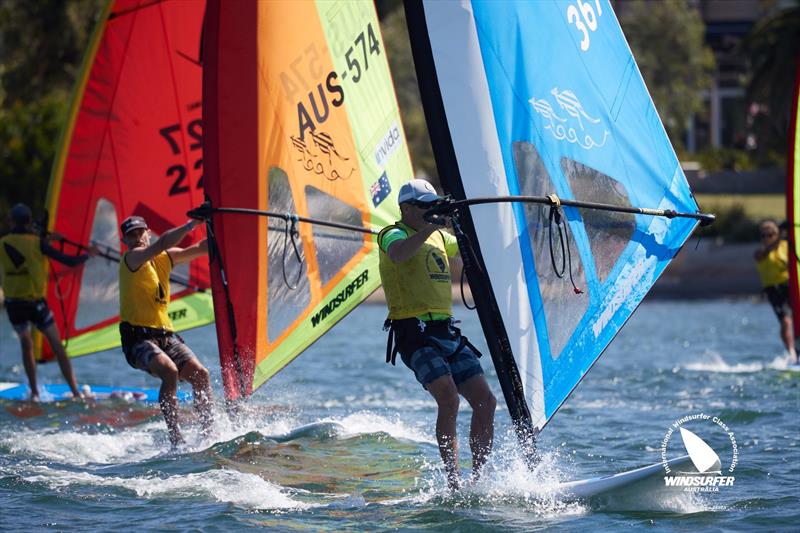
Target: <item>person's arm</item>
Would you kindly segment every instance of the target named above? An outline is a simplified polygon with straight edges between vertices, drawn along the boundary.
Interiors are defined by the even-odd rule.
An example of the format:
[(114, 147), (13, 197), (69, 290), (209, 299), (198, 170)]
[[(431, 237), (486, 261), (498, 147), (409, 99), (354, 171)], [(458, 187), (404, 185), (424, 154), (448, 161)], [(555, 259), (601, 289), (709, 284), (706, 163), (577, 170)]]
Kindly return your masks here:
[(145, 263), (153, 258), (160, 253), (176, 246), (186, 235), (190, 231), (200, 222), (196, 220), (189, 220), (185, 224), (171, 229), (163, 233), (156, 242), (146, 247), (132, 250), (125, 255), (125, 260), (126, 264), (131, 271), (136, 271)]
[(207, 255), (208, 251), (208, 246), (207, 239), (205, 239), (186, 248), (171, 248), (167, 250), (174, 266), (181, 264), (190, 262), (197, 258)]
[(443, 236), (444, 243), (446, 254), (447, 252), (448, 257), (453, 257), (459, 254), (460, 251), (457, 239), (454, 235), (445, 231), (441, 231), (441, 235)]
[(411, 258), (421, 247), (432, 233), (441, 227), (434, 224), (426, 224), (416, 233), (404, 239), (395, 241), (389, 244), (386, 252), (391, 261), (398, 263), (403, 262)]
[(48, 243), (46, 239), (40, 239), (40, 251), (46, 256), (69, 267), (76, 267), (86, 262), (90, 258), (98, 254), (98, 250), (95, 246), (91, 246), (87, 249), (88, 253), (75, 256), (66, 254), (54, 248)]

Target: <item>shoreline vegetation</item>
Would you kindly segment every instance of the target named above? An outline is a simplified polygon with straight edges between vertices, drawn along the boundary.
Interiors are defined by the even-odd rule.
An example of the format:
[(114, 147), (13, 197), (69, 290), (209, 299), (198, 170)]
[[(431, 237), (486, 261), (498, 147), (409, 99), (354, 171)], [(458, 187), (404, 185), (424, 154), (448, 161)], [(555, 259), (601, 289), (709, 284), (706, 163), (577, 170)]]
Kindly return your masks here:
[[(646, 301), (663, 300), (727, 299), (761, 299), (761, 287), (752, 254), (758, 246), (758, 242), (742, 243), (727, 243), (720, 240), (707, 238), (700, 239), (692, 237), (684, 246), (667, 268), (646, 297)], [(461, 303), (461, 290), (460, 283), (461, 263), (457, 257), (450, 261), (453, 280), (452, 289), (453, 303)], [(383, 303), (385, 298), (380, 287), (365, 302), (370, 303)], [(464, 291), (469, 305), (474, 304), (468, 287), (465, 283)]]

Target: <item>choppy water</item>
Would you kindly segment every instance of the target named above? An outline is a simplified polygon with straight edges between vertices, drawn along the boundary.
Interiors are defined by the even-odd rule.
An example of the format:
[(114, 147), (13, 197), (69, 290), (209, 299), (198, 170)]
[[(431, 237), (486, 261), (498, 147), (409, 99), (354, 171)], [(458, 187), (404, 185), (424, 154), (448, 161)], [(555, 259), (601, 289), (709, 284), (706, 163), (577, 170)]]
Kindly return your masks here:
[[(107, 402), (98, 405), (1, 403), (0, 417), (0, 501), (2, 530), (95, 530), (147, 528), (226, 530), (251, 526), (280, 530), (556, 530), (792, 530), (800, 521), (800, 414), (800, 375), (784, 371), (776, 322), (766, 303), (716, 301), (703, 303), (645, 303), (545, 430), (540, 441), (544, 459), (534, 473), (528, 472), (520, 458), (502, 400), (498, 406), (496, 449), (485, 478), (455, 495), (447, 493), (433, 433), (435, 405), (406, 368), (384, 365), (383, 307), (362, 306), (254, 396), (248, 412), (234, 424), (220, 417), (215, 438), (204, 443), (189, 429), (189, 449), (169, 453), (164, 423), (154, 407)], [(718, 417), (734, 432), (739, 454), (734, 485), (714, 494), (689, 494), (664, 487), (660, 476), (636, 487), (579, 502), (562, 501), (552, 492), (558, 482), (613, 473), (661, 461), (661, 443), (673, 421), (699, 412)], [(74, 360), (79, 381), (100, 384), (157, 386), (157, 381), (129, 368), (118, 351)], [(724, 468), (730, 467), (732, 448), (725, 433), (709, 422), (696, 421), (683, 425), (705, 438), (719, 454)], [(215, 373), (218, 369), (213, 326), (188, 332), (184, 337)], [(1, 345), (0, 380), (25, 381), (15, 343), (6, 338)], [(466, 440), (470, 413), (464, 402), (458, 428), (462, 439), (461, 459), (466, 477), (470, 463)], [(460, 308), (464, 331), (474, 340), (480, 337), (477, 316)], [(44, 382), (61, 381), (56, 366), (39, 368)], [(677, 433), (666, 448), (671, 458), (683, 453)], [(487, 356), (482, 361), (498, 398), (501, 394)], [(7, 338), (10, 329), (3, 316), (0, 333)]]

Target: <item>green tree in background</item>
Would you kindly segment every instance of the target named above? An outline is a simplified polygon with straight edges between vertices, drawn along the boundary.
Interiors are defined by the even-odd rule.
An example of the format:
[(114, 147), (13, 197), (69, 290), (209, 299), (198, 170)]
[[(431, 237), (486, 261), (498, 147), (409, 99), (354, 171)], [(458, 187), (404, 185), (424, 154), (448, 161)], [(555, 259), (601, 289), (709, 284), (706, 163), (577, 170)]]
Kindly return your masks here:
[(702, 92), (711, 87), (715, 65), (714, 53), (704, 40), (705, 26), (699, 12), (689, 6), (686, 0), (665, 0), (651, 1), (635, 0), (619, 5), (623, 8), (620, 22), (657, 109), (672, 142), (678, 148), (683, 147), (687, 123), (691, 116), (703, 110)]
[(437, 183), (437, 171), (421, 101), (404, 12), (403, 7), (399, 5), (382, 19), (381, 28), (396, 92), (414, 169), (431, 177)]
[(755, 126), (759, 134), (759, 152), (777, 151), (786, 154), (786, 147), (795, 77), (800, 59), (800, 0), (796, 0), (793, 6), (780, 9), (761, 20), (754, 26), (743, 43), (743, 51), (748, 59), (750, 71), (747, 81), (747, 98), (750, 103), (766, 104), (769, 112)]
[(104, 5), (104, 0), (65, 1), (61, 0), (0, 0), (0, 227), (6, 226), (6, 215), (9, 205), (21, 201), (27, 203), (38, 213), (43, 207), (53, 159), (69, 103), (69, 99), (93, 26)]

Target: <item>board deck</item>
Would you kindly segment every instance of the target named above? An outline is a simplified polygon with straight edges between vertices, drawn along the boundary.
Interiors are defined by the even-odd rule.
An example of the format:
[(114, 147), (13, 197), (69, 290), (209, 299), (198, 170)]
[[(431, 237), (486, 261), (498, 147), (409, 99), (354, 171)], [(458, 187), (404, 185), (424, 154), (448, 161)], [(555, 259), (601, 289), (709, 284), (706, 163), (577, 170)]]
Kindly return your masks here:
[[(158, 402), (159, 388), (115, 387), (80, 384), (79, 387), (87, 397), (97, 400), (119, 399), (127, 401)], [(39, 385), (40, 393), (40, 403), (70, 400), (73, 396), (67, 384), (46, 384)], [(11, 400), (24, 401), (30, 398), (30, 390), (28, 384), (9, 382), (0, 382), (0, 400)], [(190, 392), (178, 391), (178, 402), (188, 402), (193, 398)]]
[[(664, 466), (661, 462), (629, 471), (610, 475), (582, 480), (578, 480), (559, 484), (558, 490), (562, 495), (579, 499), (588, 498), (613, 490), (619, 489), (652, 476), (664, 473)], [(692, 461), (688, 455), (669, 460), (668, 463), (671, 469)]]

